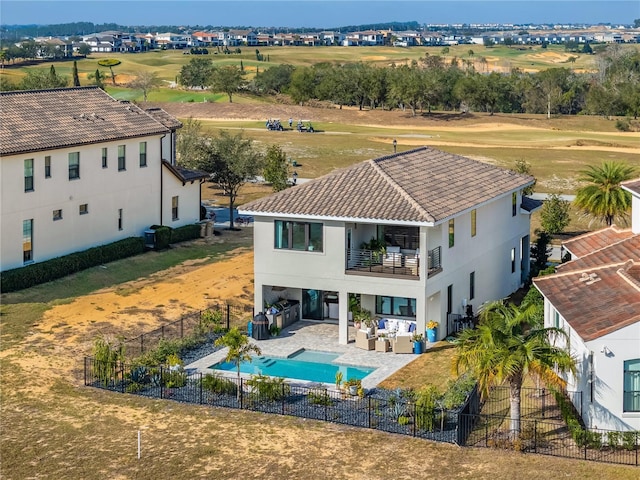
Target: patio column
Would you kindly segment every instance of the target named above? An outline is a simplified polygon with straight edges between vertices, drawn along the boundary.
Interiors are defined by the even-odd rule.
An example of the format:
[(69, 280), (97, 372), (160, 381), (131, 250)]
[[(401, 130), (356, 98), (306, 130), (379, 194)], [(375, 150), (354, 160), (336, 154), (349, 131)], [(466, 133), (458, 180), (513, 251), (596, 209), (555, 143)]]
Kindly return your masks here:
[(263, 291), (263, 285), (255, 285), (254, 290), (254, 315), (260, 312), (264, 312)]
[(349, 303), (348, 292), (344, 291), (338, 292), (339, 308), (339, 322), (338, 326), (339, 330), (339, 336), (338, 340), (340, 345), (347, 345), (349, 340), (348, 329), (349, 328), (348, 321), (348, 307)]

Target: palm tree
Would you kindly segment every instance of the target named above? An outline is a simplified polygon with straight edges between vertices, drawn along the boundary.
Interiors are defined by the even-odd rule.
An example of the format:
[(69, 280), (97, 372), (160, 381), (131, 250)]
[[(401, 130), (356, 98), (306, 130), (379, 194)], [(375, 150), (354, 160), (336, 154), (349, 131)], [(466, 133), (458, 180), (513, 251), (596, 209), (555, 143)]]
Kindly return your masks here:
[(228, 347), (228, 351), (224, 361), (235, 364), (237, 371), (238, 382), (237, 394), (238, 402), (240, 398), (240, 366), (241, 362), (246, 361), (250, 362), (252, 360), (251, 353), (258, 355), (262, 354), (260, 348), (250, 342), (248, 337), (240, 332), (238, 328), (234, 327), (223, 336), (215, 340), (215, 346)]
[(611, 226), (617, 217), (626, 223), (626, 215), (631, 207), (631, 194), (621, 188), (620, 183), (634, 177), (634, 167), (618, 162), (605, 162), (599, 167), (590, 166), (588, 170), (580, 172), (584, 175), (581, 180), (590, 182), (591, 184), (578, 189), (574, 204), (587, 215), (605, 222), (607, 226)]
[(555, 328), (529, 327), (540, 307), (534, 303), (524, 304), (520, 307), (501, 300), (487, 304), (481, 311), (478, 329), (465, 329), (456, 341), (457, 350), (453, 360), (453, 368), (456, 373), (466, 369), (476, 376), (482, 398), (487, 398), (490, 388), (496, 385), (507, 383), (510, 389), (510, 420), (512, 433), (517, 436), (520, 431), (520, 417), (521, 389), (525, 377), (530, 374), (535, 374), (549, 385), (564, 388), (565, 382), (556, 372), (575, 372), (575, 361), (567, 351), (553, 345), (550, 340), (555, 336), (566, 336), (565, 331)]

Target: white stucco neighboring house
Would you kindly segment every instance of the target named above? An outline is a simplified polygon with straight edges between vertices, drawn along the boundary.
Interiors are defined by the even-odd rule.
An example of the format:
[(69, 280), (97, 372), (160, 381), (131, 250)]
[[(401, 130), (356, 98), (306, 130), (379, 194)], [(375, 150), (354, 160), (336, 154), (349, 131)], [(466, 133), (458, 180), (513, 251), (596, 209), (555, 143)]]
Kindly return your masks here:
[(564, 329), (570, 339), (561, 343), (577, 359), (577, 375), (565, 375), (568, 390), (582, 392), (582, 396), (574, 396), (573, 400), (587, 427), (623, 431), (640, 430), (640, 179), (623, 183), (623, 188), (632, 193), (632, 225), (630, 229), (623, 229), (613, 226), (576, 237), (562, 244), (571, 255), (571, 261), (559, 266), (555, 274), (534, 279), (534, 284), (544, 297), (544, 311), (545, 325)]
[(0, 92), (2, 119), (0, 123), (0, 272), (135, 236), (143, 236), (145, 230), (154, 224), (177, 227), (198, 222), (200, 218), (200, 185), (207, 174), (184, 169), (175, 164), (175, 136), (181, 122), (158, 108), (144, 110), (133, 104), (118, 101), (96, 87), (79, 87), (49, 90)]
[(443, 338), (455, 329), (453, 320), (471, 305), (475, 312), (485, 302), (505, 297), (520, 287), (529, 275), (529, 247), (530, 211), (538, 205), (522, 195), (522, 190), (533, 183), (533, 178), (477, 161), (425, 147), (356, 164), (239, 207), (240, 214), (254, 216), (254, 239), (255, 307), (258, 312), (267, 305), (284, 299), (299, 302), (303, 319), (339, 322), (339, 343), (348, 344), (348, 311), (350, 294), (360, 295), (362, 306), (381, 318), (389, 317), (416, 320), (418, 332), (424, 332), (428, 320), (439, 321), (438, 338)]

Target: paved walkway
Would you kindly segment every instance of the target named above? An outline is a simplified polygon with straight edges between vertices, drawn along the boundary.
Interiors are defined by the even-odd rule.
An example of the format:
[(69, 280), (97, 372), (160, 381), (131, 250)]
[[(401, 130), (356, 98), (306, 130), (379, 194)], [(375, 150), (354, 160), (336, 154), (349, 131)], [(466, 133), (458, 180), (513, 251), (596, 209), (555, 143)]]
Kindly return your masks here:
[[(261, 350), (263, 355), (285, 358), (301, 349), (316, 350), (337, 353), (341, 354), (334, 363), (377, 368), (362, 380), (362, 386), (366, 389), (371, 389), (377, 385), (383, 380), (417, 358), (415, 354), (399, 354), (368, 351), (356, 348), (352, 340), (348, 345), (338, 345), (338, 325), (324, 322), (315, 322), (299, 321), (282, 331), (278, 337), (260, 341), (251, 339)], [(210, 366), (225, 359), (227, 349), (223, 349), (186, 366), (189, 369), (196, 369), (203, 373), (211, 373)], [(355, 339), (355, 331), (354, 327), (349, 327), (350, 340)], [(248, 379), (250, 375), (241, 375)], [(235, 371), (228, 374), (235, 376)]]

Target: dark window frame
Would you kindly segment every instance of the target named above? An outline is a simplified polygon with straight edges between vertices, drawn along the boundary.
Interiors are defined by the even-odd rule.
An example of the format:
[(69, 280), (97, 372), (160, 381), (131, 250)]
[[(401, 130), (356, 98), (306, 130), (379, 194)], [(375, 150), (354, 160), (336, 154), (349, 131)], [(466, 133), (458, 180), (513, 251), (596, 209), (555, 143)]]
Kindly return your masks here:
[(140, 142), (139, 149), (139, 166), (142, 167), (146, 167), (147, 165), (147, 143), (146, 141), (144, 142)]
[[(34, 159), (24, 159), (24, 192), (30, 192), (34, 191), (34, 176), (33, 172), (34, 168)], [(27, 166), (30, 161), (30, 167)]]
[[(310, 222), (286, 220), (274, 220), (274, 249), (279, 250), (304, 251), (317, 252), (321, 253), (324, 252), (324, 224), (320, 222)], [(296, 228), (301, 226), (304, 228), (304, 248), (294, 248), (294, 244), (297, 245), (294, 238)], [(278, 227), (279, 223), (286, 227), (287, 234), (286, 243), (279, 238), (278, 233)], [(311, 231), (319, 228), (320, 232), (320, 241), (318, 242), (316, 237), (311, 234), (316, 233)], [(283, 232), (286, 229), (282, 228)]]
[(118, 171), (126, 171), (126, 145), (119, 145), (118, 148)]
[(80, 178), (80, 152), (70, 152), (68, 155), (68, 170), (69, 180), (75, 180)]

